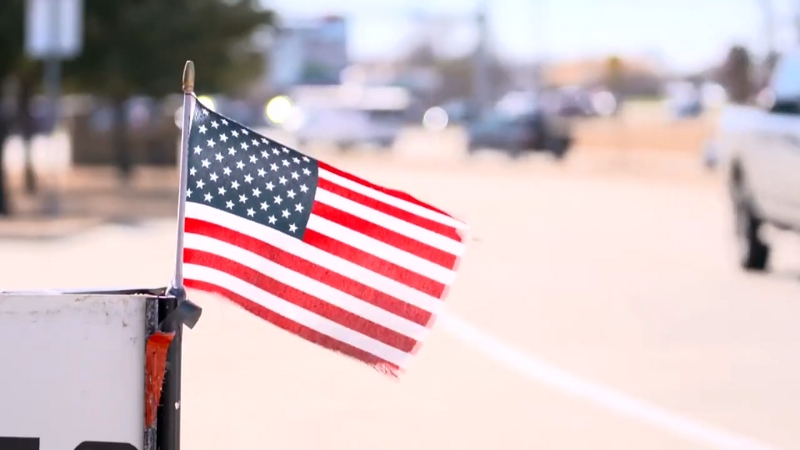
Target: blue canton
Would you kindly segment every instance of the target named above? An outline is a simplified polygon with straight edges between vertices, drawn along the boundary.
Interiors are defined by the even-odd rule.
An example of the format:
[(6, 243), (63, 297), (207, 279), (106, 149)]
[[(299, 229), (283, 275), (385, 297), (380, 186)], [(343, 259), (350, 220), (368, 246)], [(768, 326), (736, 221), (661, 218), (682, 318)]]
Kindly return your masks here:
[(318, 183), (318, 160), (286, 147), (208, 109), (197, 101), (189, 139), (187, 201), (207, 205), (274, 229), (302, 240), (311, 213)]

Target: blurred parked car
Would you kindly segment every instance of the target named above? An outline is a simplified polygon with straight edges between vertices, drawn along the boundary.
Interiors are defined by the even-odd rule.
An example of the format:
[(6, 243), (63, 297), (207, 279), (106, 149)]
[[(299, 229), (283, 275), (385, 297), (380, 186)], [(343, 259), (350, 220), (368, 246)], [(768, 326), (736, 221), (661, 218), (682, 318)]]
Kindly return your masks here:
[(730, 194), (734, 204), (736, 230), (740, 249), (740, 263), (743, 268), (751, 270), (765, 270), (768, 264), (770, 248), (761, 231), (763, 225), (768, 224), (784, 229), (800, 232), (800, 48), (785, 54), (778, 63), (769, 86), (759, 94), (756, 105), (733, 105), (726, 107), (723, 111), (716, 139), (729, 180)]
[(503, 150), (516, 157), (527, 151), (548, 151), (558, 158), (563, 158), (571, 146), (573, 140), (571, 127), (568, 120), (555, 114), (550, 113), (538, 106), (532, 94), (515, 93), (504, 98), (494, 110), (484, 115), (479, 119), (468, 124), (468, 150), (470, 154), (484, 148)]
[(592, 97), (590, 93), (578, 87), (571, 86), (563, 88), (558, 91), (558, 103), (557, 110), (558, 114), (567, 117), (593, 117), (597, 115), (592, 103)]
[(688, 82), (681, 82), (668, 85), (667, 90), (667, 106), (672, 116), (677, 119), (692, 118), (700, 116), (704, 111), (704, 107), (702, 93), (699, 88)]
[(291, 130), (294, 134), (301, 148), (305, 147), (312, 143), (321, 142), (334, 145), (341, 150), (347, 150), (359, 144), (372, 144), (384, 149), (390, 149), (404, 126), (404, 116), (402, 111), (388, 110), (368, 110), (344, 108), (328, 108), (324, 109), (306, 109), (296, 111), (299, 116), (295, 128)]

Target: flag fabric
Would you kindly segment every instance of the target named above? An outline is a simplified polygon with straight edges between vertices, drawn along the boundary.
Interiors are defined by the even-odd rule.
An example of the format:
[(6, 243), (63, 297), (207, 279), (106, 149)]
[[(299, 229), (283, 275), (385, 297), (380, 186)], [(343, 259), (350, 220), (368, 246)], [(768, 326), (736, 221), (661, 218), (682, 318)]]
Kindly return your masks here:
[(271, 140), (195, 102), (189, 142), (184, 239), (183, 268), (186, 287), (220, 294), (259, 317), (319, 345), (362, 361), (394, 377), (403, 372), (427, 335), (453, 281), (466, 246), (467, 224), (405, 193), (378, 186)]

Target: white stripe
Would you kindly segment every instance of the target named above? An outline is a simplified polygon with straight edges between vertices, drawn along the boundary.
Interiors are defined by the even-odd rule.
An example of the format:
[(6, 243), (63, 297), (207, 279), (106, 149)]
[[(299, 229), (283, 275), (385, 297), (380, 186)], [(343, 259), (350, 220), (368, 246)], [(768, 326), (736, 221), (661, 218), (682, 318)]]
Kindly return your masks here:
[(460, 242), (410, 223), (391, 216), (323, 189), (316, 189), (315, 200), (340, 210), (354, 215), (370, 222), (441, 250), (460, 257), (464, 253), (465, 245)]
[(203, 251), (232, 260), (292, 287), (340, 308), (409, 337), (418, 341), (424, 340), (429, 331), (425, 326), (420, 325), (345, 293), (314, 279), (294, 271), (237, 246), (207, 236), (186, 233), (185, 238), (185, 248)]
[(419, 291), (392, 279), (379, 274), (339, 257), (306, 244), (298, 245), (297, 239), (286, 235), (279, 231), (219, 210), (210, 206), (187, 201), (186, 210), (186, 217), (207, 221), (252, 237), (268, 243), (282, 250), (319, 265), (393, 297), (432, 313), (437, 314), (443, 310), (444, 303), (439, 299)]
[(255, 302), (268, 309), (290, 320), (340, 341), (379, 357), (400, 367), (406, 367), (411, 355), (394, 348), (367, 336), (354, 331), (328, 319), (315, 314), (310, 311), (295, 305), (229, 274), (208, 267), (191, 264), (184, 264), (184, 271), (186, 279), (198, 280), (214, 284)]
[(582, 398), (602, 408), (629, 418), (675, 434), (687, 440), (721, 450), (775, 450), (770, 446), (747, 437), (735, 434), (674, 413), (656, 405), (645, 402), (609, 388), (580, 378), (551, 365), (546, 362), (525, 354), (468, 323), (446, 312), (437, 319), (444, 329), (489, 356), (525, 374), (532, 379), (571, 396)]
[(334, 239), (415, 272), (449, 286), (454, 281), (456, 273), (442, 266), (365, 235), (312, 213), (307, 224), (307, 228), (318, 232)]
[(320, 177), (346, 188), (387, 204), (417, 215), (457, 229), (468, 229), (468, 224), (443, 214), (379, 191), (335, 174), (323, 169), (319, 169), (319, 177)]

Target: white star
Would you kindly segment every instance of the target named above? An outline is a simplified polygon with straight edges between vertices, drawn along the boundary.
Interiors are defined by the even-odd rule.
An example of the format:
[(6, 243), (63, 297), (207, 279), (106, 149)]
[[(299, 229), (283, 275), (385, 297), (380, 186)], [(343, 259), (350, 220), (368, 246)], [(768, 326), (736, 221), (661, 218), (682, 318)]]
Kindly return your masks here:
[(257, 162), (257, 157), (255, 155), (251, 155), (250, 158), (250, 162), (254, 164)]
[(234, 205), (234, 203), (230, 200), (226, 202), (226, 207), (229, 209), (233, 209)]
[(215, 143), (212, 138), (207, 140), (207, 145), (211, 148), (213, 148), (215, 144)]
[(220, 141), (222, 142), (226, 142), (228, 139), (227, 135), (225, 134), (223, 134), (219, 136)]
[(259, 144), (259, 142), (254, 139), (251, 141), (251, 145), (256, 146), (260, 145)]
[(220, 195), (224, 195), (226, 193), (226, 189), (224, 187), (220, 187), (218, 188), (218, 192)]
[(272, 163), (270, 167), (272, 171), (277, 171), (278, 169), (278, 168), (277, 164), (273, 163)]
[(302, 159), (304, 162), (309, 162), (309, 158), (304, 156)]
[(189, 172), (191, 176), (194, 176), (196, 173), (197, 172), (195, 168), (193, 167), (192, 167)]
[(234, 155), (236, 154), (236, 150), (232, 147), (231, 146), (228, 150), (228, 154), (230, 155)]
[(299, 174), (296, 172), (292, 172), (291, 175), (292, 179), (299, 179)]
[(249, 218), (250, 217), (254, 216), (255, 212), (252, 208), (248, 208), (247, 210), (247, 214)]
[(282, 147), (283, 152), (285, 153), (289, 153), (289, 151), (286, 147)]
[(231, 132), (232, 136), (237, 137), (239, 136), (238, 132), (234, 130), (232, 131)]
[(283, 167), (284, 166), (288, 166), (290, 165), (289, 161), (285, 160), (282, 160)]
[(272, 191), (274, 188), (275, 187), (273, 183), (272, 182), (268, 182), (266, 185), (267, 190)]
[(290, 213), (288, 209), (286, 209), (281, 212), (283, 218), (288, 218), (290, 215)]
[(242, 129), (241, 132), (242, 134), (247, 135), (250, 133), (245, 129)]
[(275, 155), (279, 155), (280, 153), (280, 151), (278, 149), (274, 148), (272, 150)]
[(245, 174), (244, 181), (247, 182), (248, 184), (252, 183), (253, 177), (251, 175), (247, 174), (246, 176)]
[(297, 157), (293, 157), (292, 159), (294, 163), (299, 164), (300, 162), (300, 161)]
[(210, 180), (216, 182), (218, 179), (218, 175), (216, 173), (212, 173), (211, 175), (210, 173)]
[(297, 231), (297, 226), (294, 224), (290, 224), (289, 229), (289, 231), (293, 233)]
[(210, 193), (206, 193), (204, 196), (204, 198), (206, 202), (210, 202), (213, 198), (212, 194)]
[(305, 193), (306, 191), (307, 193), (308, 187), (304, 184), (302, 184), (300, 187), (301, 192)]
[(268, 206), (267, 202), (263, 202), (260, 204), (261, 210), (267, 210)]
[(245, 195), (241, 195), (239, 196), (239, 200), (241, 203), (245, 203), (247, 201), (247, 197)]
[(305, 176), (306, 175), (310, 175), (311, 172), (307, 168), (303, 168), (302, 170)]
[(283, 199), (279, 196), (275, 196), (274, 198), (274, 202), (277, 204), (281, 204), (282, 200)]
[(212, 127), (216, 129), (219, 126), (217, 122), (216, 121), (212, 121), (211, 126), (212, 124)]
[(293, 190), (289, 190), (287, 193), (288, 197), (293, 199), (295, 196), (296, 195), (294, 191)]
[(223, 125), (228, 125), (228, 121), (224, 119), (221, 120), (221, 121)]
[(201, 134), (205, 134), (207, 130), (205, 126), (200, 124), (199, 131)]
[(266, 173), (263, 168), (259, 168), (258, 170), (258, 174), (260, 177), (264, 177)]
[(227, 167), (224, 167), (223, 172), (226, 176), (231, 174), (231, 169)]
[(201, 162), (201, 163), (204, 168), (208, 168), (210, 165), (210, 161), (207, 159), (203, 159)]
[(237, 168), (241, 170), (242, 169), (244, 168), (244, 163), (240, 161), (239, 160), (236, 164)]
[(256, 188), (255, 187), (252, 191), (253, 196), (258, 197), (259, 197), (261, 192), (260, 189)]
[(269, 222), (270, 224), (274, 224), (275, 223), (277, 219), (273, 216), (270, 216), (269, 218)]
[(191, 189), (187, 189), (186, 194), (187, 197), (191, 197), (192, 193), (192, 190)]
[(295, 211), (303, 213), (302, 212), (304, 208), (302, 205), (302, 204), (299, 203), (295, 205)]
[(221, 153), (216, 153), (215, 158), (218, 162), (223, 160), (223, 157)]
[(264, 159), (268, 159), (269, 155), (269, 154), (267, 150), (263, 150), (261, 151), (261, 155)]
[(279, 183), (282, 185), (286, 184), (287, 183), (287, 179), (285, 177), (281, 176), (279, 179)]
[(200, 154), (202, 151), (202, 149), (199, 145), (194, 148), (194, 153), (196, 154)]
[(197, 181), (196, 186), (197, 188), (201, 189), (203, 188), (205, 184), (202, 179)]
[(248, 146), (246, 142), (242, 142), (241, 145), (241, 146), (243, 150), (247, 150), (249, 146)]
[(269, 144), (269, 141), (265, 138), (263, 138), (261, 139), (262, 143), (267, 144)]
[(234, 189), (238, 190), (239, 186), (239, 184), (238, 182), (234, 180), (231, 184), (231, 187)]

